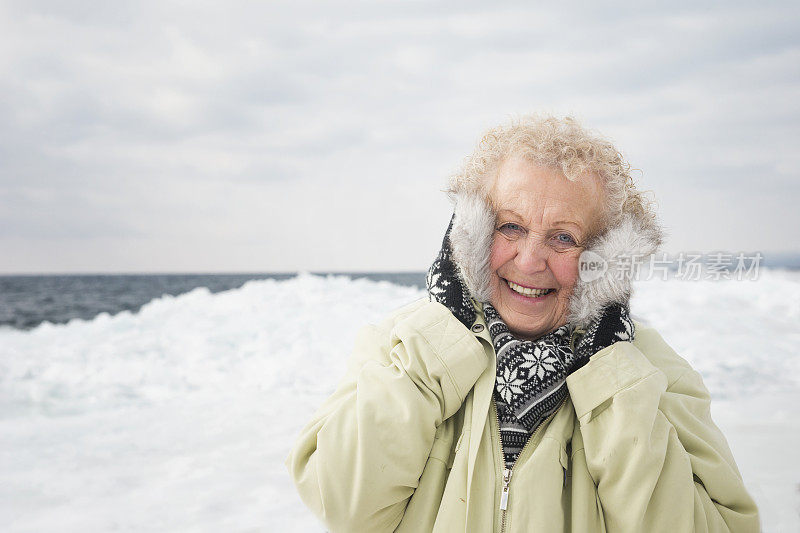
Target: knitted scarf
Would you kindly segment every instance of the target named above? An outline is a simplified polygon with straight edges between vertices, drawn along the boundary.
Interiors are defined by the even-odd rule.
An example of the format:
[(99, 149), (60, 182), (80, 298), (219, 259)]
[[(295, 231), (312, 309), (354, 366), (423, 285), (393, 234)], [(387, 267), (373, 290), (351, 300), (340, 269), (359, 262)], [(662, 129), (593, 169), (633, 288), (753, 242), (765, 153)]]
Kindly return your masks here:
[[(483, 312), (497, 358), (495, 390), (493, 394), (497, 409), (505, 463), (510, 469), (530, 436), (543, 421), (558, 409), (568, 394), (566, 377), (585, 364), (596, 350), (621, 340), (633, 340), (634, 329), (625, 305), (612, 305), (587, 328), (573, 352), (570, 341), (574, 328), (568, 323), (533, 341), (523, 340), (514, 336), (493, 306), (487, 302), (483, 302)], [(453, 257), (450, 234), (455, 218), (455, 213), (450, 221), (441, 249), (427, 273), (427, 288), (431, 301), (438, 301), (447, 307), (467, 328), (471, 328), (477, 317), (477, 311)]]

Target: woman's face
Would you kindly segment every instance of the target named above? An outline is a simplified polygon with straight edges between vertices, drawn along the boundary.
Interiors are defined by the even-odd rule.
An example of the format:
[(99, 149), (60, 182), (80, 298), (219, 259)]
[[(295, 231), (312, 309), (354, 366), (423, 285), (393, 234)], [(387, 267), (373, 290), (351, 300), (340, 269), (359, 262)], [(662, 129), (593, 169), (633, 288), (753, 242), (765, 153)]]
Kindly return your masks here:
[(570, 296), (578, 278), (578, 260), (587, 240), (601, 221), (604, 198), (598, 178), (593, 175), (571, 182), (559, 171), (541, 167), (519, 156), (511, 156), (500, 166), (490, 193), (497, 215), (490, 257), (492, 304), (513, 334), (524, 339), (533, 340), (567, 323)]

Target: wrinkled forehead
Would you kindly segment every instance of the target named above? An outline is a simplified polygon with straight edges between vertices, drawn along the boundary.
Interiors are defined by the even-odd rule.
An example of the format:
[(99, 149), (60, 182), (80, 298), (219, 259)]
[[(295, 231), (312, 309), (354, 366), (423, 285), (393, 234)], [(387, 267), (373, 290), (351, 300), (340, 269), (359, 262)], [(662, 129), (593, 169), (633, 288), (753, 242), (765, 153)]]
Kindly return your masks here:
[(491, 204), (497, 216), (515, 216), (528, 224), (551, 225), (563, 222), (571, 222), (586, 230), (595, 230), (602, 224), (604, 200), (604, 193), (600, 178), (596, 174), (588, 173), (573, 180), (568, 179), (560, 170), (542, 166), (520, 157), (512, 157), (503, 162), (495, 172), (487, 192)]

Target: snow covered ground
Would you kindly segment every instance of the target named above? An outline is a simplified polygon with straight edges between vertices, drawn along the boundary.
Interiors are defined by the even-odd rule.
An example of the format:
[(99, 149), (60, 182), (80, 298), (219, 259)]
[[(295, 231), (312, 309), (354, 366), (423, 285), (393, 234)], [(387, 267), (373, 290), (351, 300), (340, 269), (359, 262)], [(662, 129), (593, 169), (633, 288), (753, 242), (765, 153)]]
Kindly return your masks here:
[[(238, 289), (215, 294), (201, 288), (180, 296), (155, 299), (135, 314), (125, 313), (55, 326), (46, 323), (31, 331), (0, 329), (0, 526), (8, 532), (77, 531), (323, 531), (298, 498), (282, 463), (298, 431), (339, 380), (357, 328), (424, 294), (420, 290), (380, 282), (303, 274), (287, 281), (255, 280)], [(748, 487), (760, 506), (766, 531), (799, 531), (800, 523), (800, 349), (800, 273), (762, 270), (759, 281), (649, 281), (638, 284), (632, 307), (634, 316), (655, 325), (668, 342), (703, 374), (714, 398), (713, 415), (727, 436)]]

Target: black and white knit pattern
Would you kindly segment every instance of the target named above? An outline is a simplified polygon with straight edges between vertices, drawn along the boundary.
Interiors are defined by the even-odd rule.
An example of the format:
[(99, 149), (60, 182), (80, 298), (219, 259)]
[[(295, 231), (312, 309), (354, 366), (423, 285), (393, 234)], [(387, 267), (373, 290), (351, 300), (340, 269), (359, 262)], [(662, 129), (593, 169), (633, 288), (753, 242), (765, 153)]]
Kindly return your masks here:
[(629, 313), (628, 306), (618, 303), (614, 303), (605, 307), (597, 318), (590, 323), (575, 346), (576, 357), (575, 364), (571, 370), (573, 372), (585, 364), (591, 356), (603, 348), (620, 341), (632, 342), (634, 338), (634, 325)]
[(444, 305), (469, 329), (476, 320), (476, 311), (470, 299), (470, 294), (458, 271), (457, 266), (453, 259), (452, 248), (450, 240), (450, 235), (455, 219), (454, 213), (447, 228), (439, 254), (427, 272), (427, 289), (431, 301), (438, 301)]
[(487, 302), (484, 306), (484, 315), (497, 357), (497, 368), (494, 394), (499, 420), (504, 456), (507, 465), (513, 464), (532, 432), (551, 414), (556, 410), (567, 395), (566, 376), (574, 357), (569, 345), (572, 328), (567, 324), (534, 341), (520, 340), (511, 333), (494, 307)]
[(497, 358), (497, 368), (494, 394), (500, 426), (501, 439), (506, 466), (511, 468), (528, 439), (541, 423), (557, 410), (568, 394), (566, 380), (567, 376), (582, 367), (594, 353), (619, 341), (631, 341), (633, 337), (633, 325), (624, 306), (609, 307), (580, 337), (574, 352), (569, 345), (573, 329), (570, 324), (566, 324), (534, 341), (521, 340), (514, 336), (491, 304), (487, 303), (482, 306)]
[[(604, 308), (599, 317), (589, 325), (579, 339), (573, 353), (569, 343), (574, 329), (570, 324), (566, 324), (534, 341), (523, 340), (514, 336), (493, 306), (487, 302), (483, 305), (484, 316), (497, 358), (496, 378), (494, 394), (500, 425), (500, 432), (506, 466), (511, 468), (525, 444), (539, 425), (559, 407), (568, 394), (566, 377), (584, 365), (594, 353), (618, 341), (633, 341), (634, 329), (626, 305), (614, 304)], [(469, 329), (477, 319), (477, 312), (452, 256), (450, 237), (455, 215), (451, 219), (439, 254), (427, 273), (427, 287), (430, 299), (442, 303)]]

